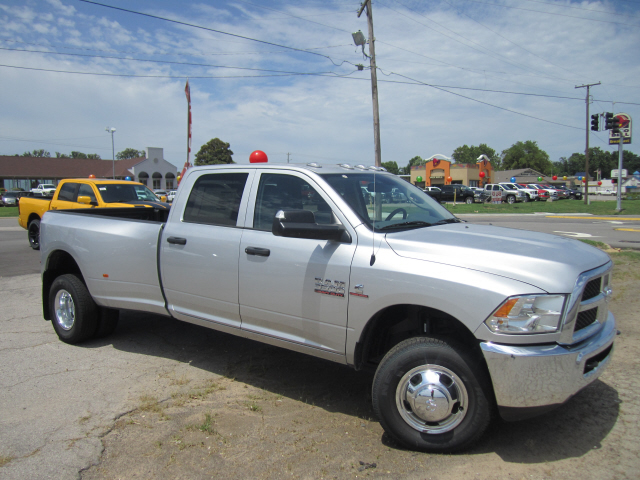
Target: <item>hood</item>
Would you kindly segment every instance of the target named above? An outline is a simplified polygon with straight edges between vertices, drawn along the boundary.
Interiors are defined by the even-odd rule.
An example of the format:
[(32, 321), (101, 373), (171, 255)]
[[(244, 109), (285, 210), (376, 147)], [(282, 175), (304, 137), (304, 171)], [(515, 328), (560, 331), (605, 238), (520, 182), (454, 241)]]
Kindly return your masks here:
[(527, 283), (551, 293), (571, 293), (579, 274), (610, 262), (609, 255), (580, 241), (548, 234), (508, 228), (461, 223), (423, 228), (401, 232), (386, 234), (386, 241), (393, 250), (399, 256), (444, 264), (486, 272)]

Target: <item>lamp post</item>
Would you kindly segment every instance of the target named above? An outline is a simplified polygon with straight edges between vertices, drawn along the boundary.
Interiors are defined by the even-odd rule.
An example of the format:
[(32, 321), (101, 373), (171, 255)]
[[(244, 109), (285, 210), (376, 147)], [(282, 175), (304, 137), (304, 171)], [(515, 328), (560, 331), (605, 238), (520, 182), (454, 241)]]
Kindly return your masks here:
[(107, 126), (105, 129), (107, 132), (111, 134), (112, 144), (112, 155), (113, 161), (112, 159), (113, 165), (113, 178), (115, 181), (115, 160), (114, 139), (114, 133), (116, 130), (116, 128), (110, 127)]

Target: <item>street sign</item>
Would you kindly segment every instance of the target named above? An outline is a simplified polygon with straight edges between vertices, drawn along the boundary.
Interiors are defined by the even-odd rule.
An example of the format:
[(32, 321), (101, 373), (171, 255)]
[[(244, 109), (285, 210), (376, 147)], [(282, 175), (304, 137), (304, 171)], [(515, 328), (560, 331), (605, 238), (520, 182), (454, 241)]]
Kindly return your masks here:
[(619, 127), (619, 133), (614, 133), (614, 130), (609, 130), (609, 145), (619, 144), (621, 135), (623, 140), (623, 144), (631, 144), (631, 139), (632, 125), (631, 116), (625, 113), (619, 113), (614, 115), (614, 119)]
[[(617, 178), (618, 176), (618, 169), (612, 169), (611, 172), (611, 178)], [(621, 172), (621, 176), (625, 179), (628, 175), (627, 169), (622, 169)]]

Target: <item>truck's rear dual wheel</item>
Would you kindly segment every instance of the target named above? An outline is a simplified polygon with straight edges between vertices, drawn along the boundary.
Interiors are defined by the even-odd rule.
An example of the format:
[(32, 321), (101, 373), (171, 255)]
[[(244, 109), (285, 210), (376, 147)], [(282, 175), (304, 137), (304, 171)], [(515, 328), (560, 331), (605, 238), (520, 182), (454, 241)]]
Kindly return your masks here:
[(28, 239), (30, 247), (35, 250), (40, 250), (40, 220), (35, 219), (29, 222), (27, 229), (28, 235)]
[(120, 311), (111, 309), (98, 307), (95, 303), (83, 282), (74, 274), (66, 274), (55, 279), (51, 287), (49, 299), (53, 326), (56, 333), (63, 342), (71, 344), (76, 344), (92, 338), (101, 338), (110, 335), (117, 326)]
[(489, 424), (491, 416), (490, 389), (487, 375), (468, 351), (455, 343), (434, 338), (418, 337), (403, 341), (390, 350), (379, 365), (374, 379), (372, 397), (374, 410), (386, 432), (397, 441), (409, 448), (430, 452), (454, 452), (468, 447), (482, 435)]

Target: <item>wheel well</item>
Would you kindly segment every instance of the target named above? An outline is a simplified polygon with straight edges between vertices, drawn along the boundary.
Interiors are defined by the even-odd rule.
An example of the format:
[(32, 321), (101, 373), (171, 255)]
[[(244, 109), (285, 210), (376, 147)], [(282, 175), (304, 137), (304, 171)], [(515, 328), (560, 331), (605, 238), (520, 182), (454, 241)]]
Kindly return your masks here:
[(356, 369), (376, 367), (389, 350), (402, 341), (409, 338), (426, 335), (454, 339), (459, 343), (468, 346), (470, 350), (479, 350), (478, 341), (469, 329), (453, 316), (439, 310), (417, 305), (403, 304), (389, 307), (379, 312), (370, 320), (365, 328), (357, 345), (354, 360)]
[(40, 220), (40, 217), (36, 214), (34, 213), (30, 215), (27, 222), (27, 226), (34, 220)]
[(68, 252), (59, 250), (51, 253), (48, 258), (46, 269), (43, 274), (42, 283), (42, 293), (43, 315), (44, 319), (51, 320), (51, 313), (49, 310), (49, 292), (52, 284), (57, 277), (66, 274), (77, 274), (84, 284), (84, 279), (76, 261)]

